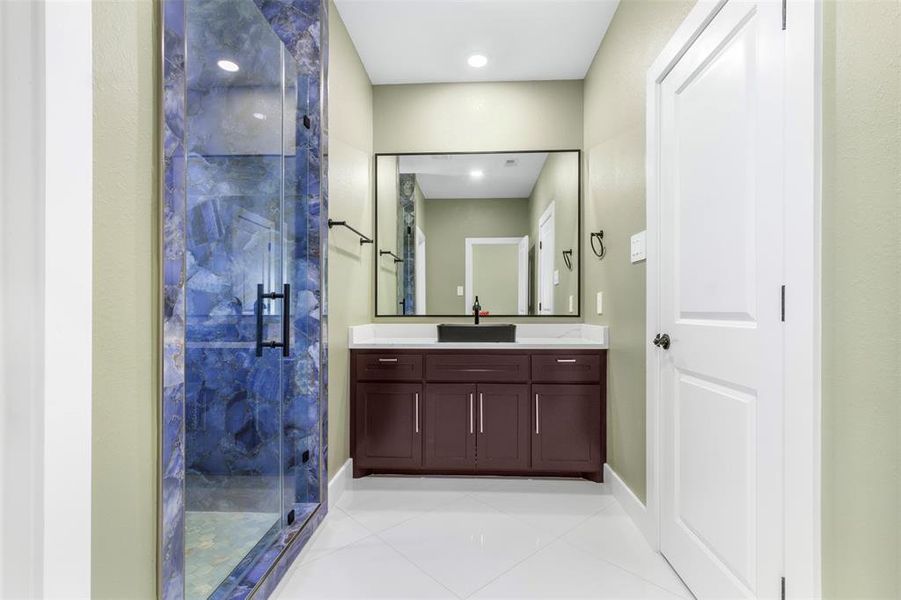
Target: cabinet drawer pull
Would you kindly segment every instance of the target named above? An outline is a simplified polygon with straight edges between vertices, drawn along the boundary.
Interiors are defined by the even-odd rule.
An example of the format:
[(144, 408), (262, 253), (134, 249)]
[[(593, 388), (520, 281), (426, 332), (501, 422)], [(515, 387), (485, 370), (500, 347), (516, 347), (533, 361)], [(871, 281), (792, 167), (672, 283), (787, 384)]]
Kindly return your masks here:
[(578, 359), (561, 359), (559, 358), (555, 360), (558, 363), (576, 363)]
[(380, 358), (377, 360), (381, 363), (397, 363), (399, 359), (395, 358)]
[(474, 434), (473, 415), (473, 395), (474, 394), (470, 393), (469, 417), (470, 423), (470, 434)]
[(419, 433), (419, 394), (415, 392), (415, 433)]
[(483, 394), (479, 392), (479, 413), (480, 429), (480, 433), (484, 433), (483, 407)]
[(540, 429), (539, 406), (539, 395), (535, 393), (535, 418), (536, 428), (535, 433), (540, 435)]

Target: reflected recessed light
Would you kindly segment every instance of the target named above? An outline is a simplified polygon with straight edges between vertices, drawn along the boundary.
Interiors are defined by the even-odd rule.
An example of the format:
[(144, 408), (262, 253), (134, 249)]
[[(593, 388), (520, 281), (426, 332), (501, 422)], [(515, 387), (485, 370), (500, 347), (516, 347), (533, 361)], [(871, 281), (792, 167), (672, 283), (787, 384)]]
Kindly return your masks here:
[(229, 72), (237, 72), (240, 68), (238, 64), (232, 61), (223, 59), (218, 61), (217, 64), (222, 70)]
[(265, 114), (258, 112), (256, 112), (252, 114), (253, 117), (259, 120), (266, 120), (267, 116)]
[(478, 68), (484, 67), (487, 64), (488, 60), (484, 55), (478, 54), (474, 54), (469, 57), (467, 62), (471, 67)]
[(482, 178), (484, 174), (482, 170), (471, 170), (469, 174), (471, 178), (478, 179)]

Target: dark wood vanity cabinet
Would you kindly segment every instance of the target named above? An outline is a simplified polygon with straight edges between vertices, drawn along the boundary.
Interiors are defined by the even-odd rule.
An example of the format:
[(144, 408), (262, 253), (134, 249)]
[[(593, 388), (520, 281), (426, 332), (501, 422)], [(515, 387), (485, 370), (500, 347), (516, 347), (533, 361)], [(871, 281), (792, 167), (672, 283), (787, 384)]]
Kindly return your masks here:
[(529, 386), (525, 384), (479, 384), (476, 405), (478, 425), (476, 431), (478, 459), (477, 464), (478, 470), (490, 472), (513, 471), (526, 471), (530, 469), (530, 441), (529, 428), (531, 421), (529, 398)]
[(473, 474), (563, 476), (581, 476), (601, 482), (605, 451), (606, 350), (507, 350), (487, 351), (437, 350), (351, 350), (351, 450), (355, 478), (372, 473), (425, 474)]
[(422, 385), (418, 383), (385, 383), (370, 382), (356, 384), (353, 419), (356, 443), (355, 452), (359, 462), (372, 468), (383, 469), (413, 469), (422, 467)]
[(476, 386), (469, 384), (447, 383), (426, 383), (425, 388), (425, 412), (426, 416), (423, 467), (441, 470), (448, 469), (460, 469), (470, 471), (476, 468), (476, 441), (474, 433), (476, 427), (474, 409)]
[(585, 472), (593, 469), (604, 452), (601, 443), (604, 415), (597, 400), (602, 391), (598, 385), (554, 384), (534, 384), (532, 388), (534, 407), (531, 451), (533, 468), (540, 470)]

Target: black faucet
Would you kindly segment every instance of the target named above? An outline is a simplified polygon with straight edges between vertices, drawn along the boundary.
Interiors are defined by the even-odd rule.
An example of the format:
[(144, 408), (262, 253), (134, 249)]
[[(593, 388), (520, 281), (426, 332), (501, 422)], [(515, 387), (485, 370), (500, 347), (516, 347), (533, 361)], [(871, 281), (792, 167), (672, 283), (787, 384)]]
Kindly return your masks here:
[(472, 309), (474, 317), (474, 325), (478, 325), (480, 321), (480, 315), (481, 307), (479, 303), (478, 296), (475, 296), (475, 300)]

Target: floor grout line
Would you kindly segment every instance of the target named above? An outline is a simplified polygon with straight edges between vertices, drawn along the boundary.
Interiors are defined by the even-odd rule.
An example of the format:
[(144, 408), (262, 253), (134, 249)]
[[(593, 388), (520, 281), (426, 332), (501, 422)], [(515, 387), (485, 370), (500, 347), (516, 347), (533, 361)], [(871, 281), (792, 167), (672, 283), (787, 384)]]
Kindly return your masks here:
[[(617, 505), (618, 501), (608, 493), (601, 494), (608, 498), (601, 507), (592, 510), (558, 533), (550, 531), (529, 521), (520, 514), (506, 510), (479, 497), (483, 493), (498, 492), (501, 485), (489, 484), (482, 488), (459, 492), (449, 489), (355, 490), (389, 494), (396, 492), (409, 492), (419, 494), (432, 492), (458, 494), (453, 497), (421, 509), (415, 508), (409, 510), (418, 513), (378, 530), (366, 525), (349, 511), (336, 504), (332, 509), (366, 532), (364, 536), (329, 550), (301, 564), (294, 565), (285, 579), (323, 559), (360, 544), (374, 539), (391, 549), (393, 554), (402, 558), (404, 563), (410, 565), (453, 597), (462, 600), (471, 598), (530, 559), (559, 543), (580, 554), (609, 566), (624, 574), (637, 579), (676, 598), (692, 600), (693, 596), (683, 596), (687, 587), (679, 592), (670, 589), (632, 569), (618, 564), (587, 550), (567, 539), (570, 534), (589, 520)], [(546, 538), (546, 542), (532, 550), (470, 593), (463, 596), (447, 586), (396, 547), (383, 535), (400, 526), (410, 524), (419, 519), (440, 514), (442, 510), (467, 499), (494, 512), (511, 518), (521, 525)], [(555, 493), (549, 491), (548, 499), (552, 507)], [(317, 536), (310, 540), (309, 549), (313, 549)], [(355, 491), (350, 488), (346, 492)], [(370, 511), (377, 513), (379, 509)]]
[(396, 548), (389, 542), (377, 534), (374, 534), (378, 539), (404, 560), (450, 593), (454, 597), (463, 600), (461, 596), (449, 588), (433, 576), (411, 560)]

